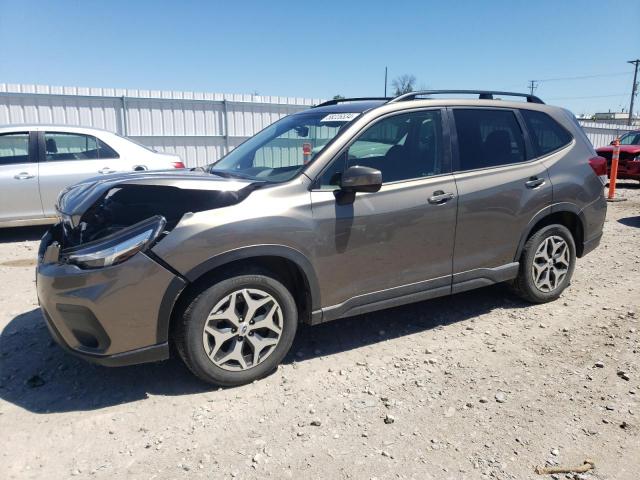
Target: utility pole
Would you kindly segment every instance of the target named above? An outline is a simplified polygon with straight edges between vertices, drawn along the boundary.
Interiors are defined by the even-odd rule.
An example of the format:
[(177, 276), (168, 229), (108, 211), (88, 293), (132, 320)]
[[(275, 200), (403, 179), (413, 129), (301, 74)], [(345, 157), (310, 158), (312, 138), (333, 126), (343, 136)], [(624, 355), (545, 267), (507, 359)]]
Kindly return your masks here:
[(637, 86), (638, 86), (637, 81), (638, 68), (640, 63), (640, 59), (634, 60), (626, 62), (632, 64), (635, 66), (634, 74), (630, 104), (628, 120), (628, 125), (631, 126), (633, 121), (633, 117), (634, 99), (636, 94)]
[(536, 88), (537, 88), (537, 83), (539, 83), (535, 80), (530, 80), (529, 83), (530, 95), (533, 95)]
[(388, 70), (386, 66), (385, 67), (385, 77), (384, 92), (384, 96), (386, 99), (387, 95), (387, 72)]

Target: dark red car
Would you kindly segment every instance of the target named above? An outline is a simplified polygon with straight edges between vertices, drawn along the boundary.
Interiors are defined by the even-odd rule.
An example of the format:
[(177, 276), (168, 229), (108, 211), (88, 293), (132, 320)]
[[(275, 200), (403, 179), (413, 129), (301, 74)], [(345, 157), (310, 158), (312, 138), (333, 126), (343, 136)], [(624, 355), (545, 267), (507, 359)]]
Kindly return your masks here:
[[(619, 163), (617, 179), (627, 179), (640, 180), (640, 130), (628, 132), (620, 138), (620, 150)], [(613, 149), (613, 145), (597, 148), (598, 155), (607, 159), (608, 173), (609, 175)]]

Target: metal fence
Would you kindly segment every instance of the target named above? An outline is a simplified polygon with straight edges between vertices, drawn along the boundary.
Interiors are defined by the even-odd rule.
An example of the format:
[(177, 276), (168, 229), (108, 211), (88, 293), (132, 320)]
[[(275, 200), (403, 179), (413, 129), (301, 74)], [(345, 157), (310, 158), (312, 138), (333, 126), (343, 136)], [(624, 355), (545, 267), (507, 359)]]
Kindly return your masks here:
[(217, 159), (246, 139), (282, 117), (320, 103), (321, 99), (250, 95), (102, 88), (58, 87), (36, 85), (0, 84), (0, 125), (25, 123), (71, 125), (102, 128), (124, 135), (155, 149), (180, 155), (188, 166), (204, 165)]
[(579, 122), (586, 134), (596, 148), (603, 146), (609, 145), (611, 141), (627, 132), (627, 131), (638, 130), (638, 127), (607, 123), (596, 122), (584, 120), (579, 120)]
[[(50, 86), (0, 83), (0, 125), (27, 123), (88, 126), (106, 129), (132, 138), (154, 149), (180, 155), (188, 167), (199, 166), (216, 160), (250, 136), (282, 117), (320, 103), (322, 99), (210, 93), (104, 88), (56, 87)], [(595, 147), (606, 145), (617, 136), (634, 128), (630, 127), (581, 120), (580, 123)]]

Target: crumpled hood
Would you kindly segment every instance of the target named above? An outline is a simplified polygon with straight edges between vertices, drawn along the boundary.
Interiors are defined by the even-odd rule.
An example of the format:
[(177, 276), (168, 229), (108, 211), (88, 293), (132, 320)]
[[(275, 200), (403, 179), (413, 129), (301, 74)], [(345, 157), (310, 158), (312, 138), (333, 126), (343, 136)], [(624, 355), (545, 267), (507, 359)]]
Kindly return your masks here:
[(187, 171), (165, 170), (167, 171), (150, 171), (115, 174), (104, 177), (96, 177), (66, 188), (60, 194), (56, 203), (56, 209), (61, 217), (66, 217), (72, 219), (72, 224), (77, 225), (80, 216), (109, 190), (122, 185), (168, 186), (180, 189), (227, 192), (237, 192), (250, 185), (256, 183), (251, 180), (223, 178), (201, 170)]

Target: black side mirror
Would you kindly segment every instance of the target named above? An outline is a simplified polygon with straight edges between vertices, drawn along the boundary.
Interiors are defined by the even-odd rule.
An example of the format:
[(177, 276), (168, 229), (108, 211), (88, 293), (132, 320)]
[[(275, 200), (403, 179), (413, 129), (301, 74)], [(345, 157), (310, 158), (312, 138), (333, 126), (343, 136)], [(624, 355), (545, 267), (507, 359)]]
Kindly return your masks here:
[(362, 166), (352, 166), (343, 172), (340, 183), (340, 187), (343, 192), (375, 192), (379, 191), (382, 185), (382, 173), (378, 170), (373, 168)]

